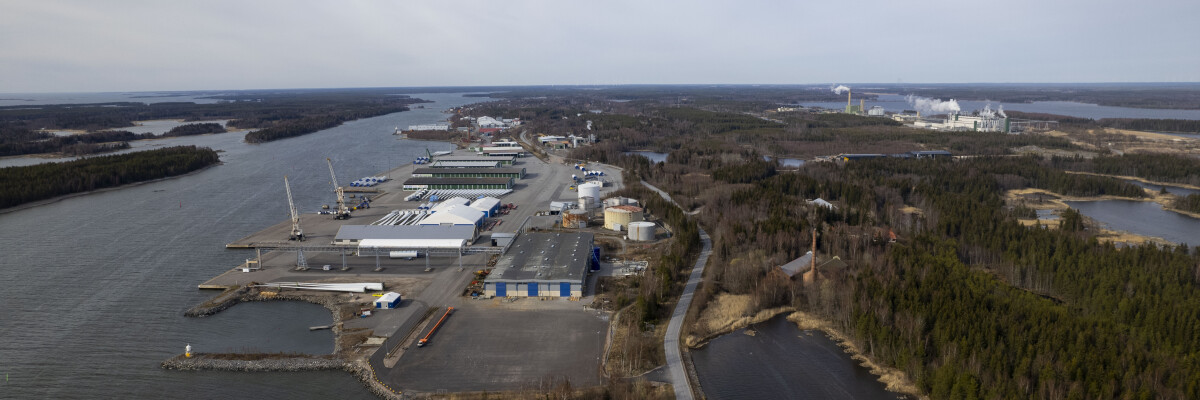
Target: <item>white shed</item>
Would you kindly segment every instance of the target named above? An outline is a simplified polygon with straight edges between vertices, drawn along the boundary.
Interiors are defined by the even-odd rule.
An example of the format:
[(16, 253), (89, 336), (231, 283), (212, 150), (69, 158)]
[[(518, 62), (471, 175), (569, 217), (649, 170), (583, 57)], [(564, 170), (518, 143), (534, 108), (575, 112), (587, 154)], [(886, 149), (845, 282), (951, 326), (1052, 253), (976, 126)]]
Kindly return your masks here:
[(465, 205), (457, 205), (445, 208), (434, 214), (420, 221), (418, 225), (470, 225), (479, 226), (484, 217), (484, 212)]
[(399, 306), (402, 300), (400, 294), (395, 292), (388, 292), (375, 300), (375, 308), (380, 309), (393, 309)]

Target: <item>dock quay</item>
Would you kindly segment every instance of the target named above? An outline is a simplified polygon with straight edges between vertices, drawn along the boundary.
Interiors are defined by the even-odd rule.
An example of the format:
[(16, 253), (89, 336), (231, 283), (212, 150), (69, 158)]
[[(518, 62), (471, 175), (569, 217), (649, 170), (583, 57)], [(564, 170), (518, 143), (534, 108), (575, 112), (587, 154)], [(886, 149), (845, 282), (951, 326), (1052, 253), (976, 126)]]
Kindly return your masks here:
[[(296, 215), (304, 240), (291, 240), (294, 224), (289, 218), (227, 244), (225, 248), (243, 253), (247, 261), (199, 284), (197, 288), (225, 291), (187, 313), (192, 316), (211, 315), (243, 301), (295, 300), (324, 304), (334, 315), (334, 324), (308, 327), (334, 331), (337, 351), (333, 359), (298, 357), (279, 364), (255, 364), (247, 360), (167, 360), (164, 369), (287, 370), (291, 362), (303, 368), (351, 370), (372, 385), (386, 388), (386, 394), (433, 392), (448, 386), (468, 390), (515, 390), (526, 381), (570, 370), (572, 383), (599, 384), (598, 371), (608, 324), (608, 314), (580, 307), (579, 301), (536, 301), (559, 297), (559, 286), (545, 287), (538, 297), (526, 298), (527, 289), (511, 282), (511, 301), (486, 297), (478, 270), (490, 270), (532, 228), (543, 231), (539, 237), (556, 238), (545, 229), (561, 229), (560, 217), (547, 212), (557, 202), (588, 204), (597, 219), (603, 210), (594, 207), (605, 195), (622, 188), (619, 169), (597, 164), (591, 170), (606, 170), (608, 183), (588, 186), (588, 203), (579, 200), (579, 164), (520, 157), (513, 162), (526, 171), (523, 178), (511, 180), (511, 189), (457, 187), (442, 189), (403, 187), (414, 170), (428, 165), (406, 164), (377, 175), (391, 177), (368, 188), (346, 188), (346, 206), (360, 205), (365, 196), (370, 206), (350, 210), (349, 219), (336, 219), (337, 201), (329, 192), (330, 211)], [(371, 293), (338, 293), (310, 290), (309, 285), (265, 286), (282, 282), (311, 283), (381, 282), (384, 292), (401, 293), (400, 303), (377, 307)], [(469, 375), (459, 364), (490, 348), (485, 364), (504, 374), (504, 360), (539, 349), (533, 367), (511, 376)], [(424, 323), (429, 310), (453, 308), (458, 316), (445, 320), (437, 334), (437, 340), (416, 351), (416, 339), (430, 335)], [(586, 257), (565, 257), (580, 263), (590, 260), (593, 243), (588, 233), (586, 245), (548, 246), (547, 250), (585, 246)], [(457, 234), (465, 225), (470, 236), (462, 239), (437, 236)], [(472, 152), (458, 151), (448, 156), (475, 156)], [(554, 354), (589, 354), (564, 359)], [(351, 234), (367, 235), (383, 231), (381, 237), (361, 237)], [(575, 283), (570, 299), (579, 300)], [(422, 369), (432, 359), (438, 367)], [(561, 324), (561, 329), (547, 330), (543, 327)]]

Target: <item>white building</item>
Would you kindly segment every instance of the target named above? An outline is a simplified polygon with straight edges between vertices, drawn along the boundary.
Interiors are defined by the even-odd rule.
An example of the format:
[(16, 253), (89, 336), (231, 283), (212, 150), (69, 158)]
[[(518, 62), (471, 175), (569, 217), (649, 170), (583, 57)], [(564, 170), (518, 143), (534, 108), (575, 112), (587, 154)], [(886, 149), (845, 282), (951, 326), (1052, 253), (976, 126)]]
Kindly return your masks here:
[(434, 249), (459, 249), (472, 243), (475, 237), (475, 228), (471, 226), (455, 226), (393, 225), (345, 225), (340, 228), (333, 243), (341, 245), (354, 245), (360, 249), (415, 249), (419, 250)]
[(485, 213), (481, 211), (466, 205), (455, 205), (440, 210), (419, 222), (420, 226), (434, 225), (449, 226), (472, 226), (478, 228), (481, 224), (484, 218)]

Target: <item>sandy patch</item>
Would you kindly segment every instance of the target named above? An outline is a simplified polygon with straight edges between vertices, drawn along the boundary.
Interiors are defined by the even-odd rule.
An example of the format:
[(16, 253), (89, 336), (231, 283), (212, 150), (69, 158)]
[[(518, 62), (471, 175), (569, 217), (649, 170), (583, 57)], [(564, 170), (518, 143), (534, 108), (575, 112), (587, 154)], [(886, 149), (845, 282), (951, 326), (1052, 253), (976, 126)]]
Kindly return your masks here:
[(710, 339), (758, 323), (764, 322), (782, 313), (793, 311), (792, 307), (779, 307), (756, 312), (752, 310), (753, 301), (750, 295), (737, 295), (726, 293), (722, 293), (715, 296), (713, 300), (708, 303), (697, 323), (704, 327), (708, 335), (702, 337), (690, 334), (684, 339), (684, 344), (689, 347), (694, 348), (701, 346)]

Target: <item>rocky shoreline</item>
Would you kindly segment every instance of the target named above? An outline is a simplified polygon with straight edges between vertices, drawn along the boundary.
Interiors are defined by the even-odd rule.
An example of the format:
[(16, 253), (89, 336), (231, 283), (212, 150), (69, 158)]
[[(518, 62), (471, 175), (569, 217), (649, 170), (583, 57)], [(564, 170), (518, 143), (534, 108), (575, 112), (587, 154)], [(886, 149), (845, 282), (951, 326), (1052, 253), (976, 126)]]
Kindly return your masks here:
[[(212, 370), (246, 372), (285, 372), (339, 370), (347, 369), (347, 362), (339, 358), (330, 356), (253, 354), (215, 354), (197, 353), (190, 357), (178, 355), (162, 362), (160, 366), (165, 369), (188, 371)], [(237, 358), (257, 358), (261, 359), (247, 360)]]
[[(160, 365), (163, 369), (182, 371), (219, 371), (242, 372), (289, 372), (341, 370), (352, 374), (358, 379), (375, 395), (384, 399), (403, 399), (402, 393), (394, 390), (377, 380), (372, 369), (364, 363), (345, 360), (337, 356), (289, 355), (267, 354), (216, 354), (198, 353), (189, 358), (182, 354), (163, 361)], [(249, 361), (243, 358), (258, 358)]]

